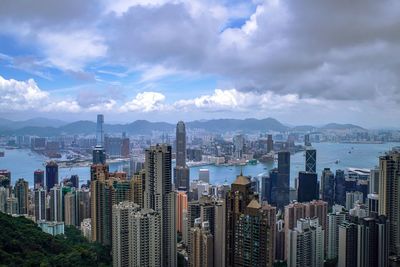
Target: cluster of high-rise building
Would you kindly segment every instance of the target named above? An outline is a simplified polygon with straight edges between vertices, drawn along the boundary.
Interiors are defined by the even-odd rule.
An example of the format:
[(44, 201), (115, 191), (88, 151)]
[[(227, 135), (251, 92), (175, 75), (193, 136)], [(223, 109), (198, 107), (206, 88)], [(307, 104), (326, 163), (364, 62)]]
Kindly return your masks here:
[[(170, 144), (151, 144), (144, 152), (144, 162), (132, 172), (110, 172), (107, 162), (103, 128), (104, 117), (100, 114), (97, 118), (96, 144), (93, 150), (93, 162), (90, 167), (90, 181), (86, 184), (79, 186), (79, 177), (74, 176), (59, 182), (57, 162), (47, 162), (45, 170), (34, 170), (34, 184), (31, 190), (24, 179), (19, 179), (11, 187), (11, 173), (0, 169), (0, 211), (11, 214), (24, 215), (37, 222), (44, 231), (53, 234), (63, 233), (64, 225), (76, 226), (89, 241), (100, 243), (110, 248), (113, 259), (113, 266), (216, 266), (272, 266), (285, 263), (288, 267), (307, 266), (338, 266), (342, 267), (365, 266), (389, 266), (389, 260), (400, 260), (400, 149), (394, 149), (379, 158), (379, 167), (372, 170), (350, 168), (346, 171), (324, 168), (318, 180), (317, 167), (317, 152), (311, 145), (310, 138), (305, 136), (305, 169), (299, 172), (294, 187), (290, 187), (290, 152), (283, 148), (277, 152), (277, 166), (262, 177), (249, 177), (242, 173), (235, 178), (232, 184), (210, 185), (210, 170), (201, 168), (197, 179), (190, 179), (187, 163), (186, 130), (184, 122), (177, 122), (175, 143), (176, 167), (172, 168), (173, 148)], [(233, 153), (238, 159), (245, 155), (246, 145), (242, 134), (233, 138)], [(265, 150), (273, 155), (274, 146), (271, 135), (265, 141)]]

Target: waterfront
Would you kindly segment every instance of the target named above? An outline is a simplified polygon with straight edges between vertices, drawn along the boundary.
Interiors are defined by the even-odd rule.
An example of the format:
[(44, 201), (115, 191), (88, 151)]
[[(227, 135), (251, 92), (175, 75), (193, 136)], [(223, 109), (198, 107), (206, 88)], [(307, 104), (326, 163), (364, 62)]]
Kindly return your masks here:
[[(344, 169), (349, 167), (366, 168), (373, 168), (378, 165), (378, 157), (395, 146), (400, 146), (400, 143), (368, 144), (321, 143), (312, 144), (317, 151), (317, 170), (319, 177), (323, 168), (328, 167), (334, 171), (337, 169)], [(12, 181), (13, 185), (17, 179), (22, 177), (28, 181), (31, 187), (33, 184), (33, 172), (37, 169), (44, 169), (45, 156), (33, 153), (29, 150), (14, 149), (5, 151), (5, 157), (0, 157), (0, 169), (7, 169), (11, 171)], [(210, 170), (210, 182), (216, 184), (221, 184), (225, 182), (231, 183), (242, 169), (244, 175), (256, 176), (266, 172), (275, 167), (276, 163), (264, 164), (260, 163), (256, 165), (236, 166), (200, 166), (190, 168), (190, 176), (192, 180), (197, 178), (199, 169), (206, 168)], [(74, 174), (79, 175), (81, 184), (90, 178), (90, 171), (89, 167), (74, 167), (70, 168), (59, 168), (59, 181)], [(294, 179), (297, 175), (299, 171), (304, 170), (304, 154), (301, 152), (291, 156), (291, 185), (294, 186)], [(122, 170), (124, 163), (110, 163), (110, 171)], [(339, 161), (336, 165), (337, 160)]]

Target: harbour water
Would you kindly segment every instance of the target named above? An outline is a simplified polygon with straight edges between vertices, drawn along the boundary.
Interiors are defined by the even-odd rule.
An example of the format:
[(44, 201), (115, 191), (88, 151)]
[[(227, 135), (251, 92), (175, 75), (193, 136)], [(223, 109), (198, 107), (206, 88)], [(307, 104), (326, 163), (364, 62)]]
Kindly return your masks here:
[[(320, 177), (323, 168), (329, 167), (334, 171), (337, 169), (345, 169), (349, 167), (364, 168), (373, 168), (378, 165), (378, 157), (393, 147), (400, 145), (399, 143), (369, 144), (353, 144), (331, 143), (316, 143), (312, 145), (317, 151), (317, 171)], [(18, 178), (25, 178), (31, 187), (33, 184), (33, 172), (37, 169), (44, 169), (45, 157), (24, 149), (5, 150), (5, 157), (0, 157), (0, 169), (7, 169), (11, 171), (12, 181), (13, 185)], [(275, 163), (240, 166), (214, 166), (190, 167), (190, 179), (197, 179), (198, 175), (199, 169), (206, 168), (210, 170), (210, 182), (214, 184), (221, 184), (225, 182), (231, 183), (242, 169), (244, 175), (256, 176), (264, 173), (275, 167)], [(90, 179), (90, 171), (89, 167), (74, 167), (70, 168), (59, 168), (59, 181), (74, 174), (79, 175), (81, 183)], [(294, 186), (294, 178), (297, 177), (298, 172), (304, 170), (305, 161), (303, 152), (291, 156), (291, 185)], [(122, 170), (124, 163), (110, 163), (110, 171)]]

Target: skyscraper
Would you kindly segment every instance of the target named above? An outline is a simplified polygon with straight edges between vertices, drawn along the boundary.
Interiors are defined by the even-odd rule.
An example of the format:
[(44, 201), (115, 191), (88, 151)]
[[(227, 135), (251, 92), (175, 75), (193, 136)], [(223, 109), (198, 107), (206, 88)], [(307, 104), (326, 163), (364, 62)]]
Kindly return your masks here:
[(305, 172), (301, 171), (300, 173), (299, 171), (298, 182), (298, 196), (297, 200), (300, 202), (306, 202), (318, 199), (318, 187), (317, 174), (314, 172)]
[(237, 233), (236, 235), (237, 227), (238, 222), (239, 224), (239, 219), (244, 213), (251, 200), (254, 199), (254, 195), (251, 189), (251, 183), (247, 176), (243, 176), (241, 173), (232, 184), (231, 190), (227, 192), (226, 197), (226, 261), (226, 265), (230, 267), (235, 266), (236, 262), (235, 253), (236, 241)]
[(185, 125), (183, 121), (178, 121), (176, 128), (176, 166), (174, 169), (174, 184), (176, 189), (187, 191), (189, 190), (190, 179), (189, 176), (190, 174), (189, 169), (186, 164), (186, 130)]
[(337, 169), (335, 175), (335, 203), (344, 206), (345, 204), (346, 193), (345, 178), (345, 174), (343, 170)]
[(56, 162), (55, 161), (51, 161), (46, 164), (46, 187), (48, 192), (49, 192), (51, 188), (58, 184), (58, 166)]
[(104, 119), (104, 115), (100, 114), (97, 115), (96, 141), (96, 145), (94, 149), (93, 150), (93, 164), (105, 164), (106, 160), (106, 156), (104, 148), (104, 134), (103, 129)]
[(61, 188), (57, 185), (56, 185), (50, 189), (50, 199), (49, 204), (50, 212), (50, 216), (49, 220), (51, 221), (55, 221), (60, 222), (64, 221), (63, 216), (64, 218), (63, 195), (62, 188)]
[(281, 151), (279, 152), (278, 153), (278, 174), (276, 192), (276, 204), (277, 208), (283, 210), (285, 205), (289, 204), (289, 196), (290, 174), (290, 152), (286, 151)]
[(334, 189), (335, 184), (334, 175), (330, 168), (324, 168), (323, 173), (322, 171), (321, 182), (322, 200), (328, 202), (328, 205), (331, 206), (334, 204)]
[(176, 266), (176, 240), (176, 194), (172, 191), (171, 166), (171, 146), (163, 144), (161, 145), (158, 144), (145, 150), (145, 171), (146, 175), (145, 198), (145, 208), (154, 210), (156, 212), (160, 213), (162, 225), (161, 238), (162, 242), (161, 257), (162, 266)]
[(267, 138), (267, 153), (268, 153), (274, 150), (273, 146), (273, 142), (272, 135), (269, 134)]
[(29, 188), (28, 186), (28, 182), (26, 181), (22, 178), (21, 178), (16, 182), (14, 190), (16, 199), (17, 199), (17, 214), (28, 214), (28, 192)]
[(306, 219), (299, 219), (297, 222), (297, 226), (292, 230), (290, 230), (289, 235), (287, 240), (288, 244), (287, 245), (288, 254), (287, 267), (294, 267), (303, 266), (322, 267), (324, 264), (324, 231), (320, 225), (317, 218), (308, 218)]
[(192, 241), (190, 250), (191, 252), (189, 260), (189, 267), (214, 267), (214, 259), (213, 236), (210, 231), (208, 222), (202, 222), (200, 218), (197, 218), (194, 224), (194, 227), (190, 229), (190, 238)]
[(305, 171), (307, 172), (316, 173), (316, 149), (311, 148), (313, 147), (308, 147), (305, 151), (306, 158), (305, 165)]
[(34, 190), (34, 195), (35, 213), (35, 217), (36, 221), (42, 220), (46, 220), (47, 203), (46, 196), (46, 190), (42, 188), (38, 188)]
[(182, 191), (178, 191), (177, 194), (177, 231), (181, 233), (182, 233), (183, 228), (182, 225), (184, 220), (183, 217), (184, 212), (187, 212), (188, 204), (187, 196), (186, 192)]
[(339, 225), (339, 239), (338, 262), (338, 266), (349, 267), (357, 267), (357, 224), (347, 221), (346, 221)]
[(400, 216), (399, 212), (400, 208), (400, 193), (399, 195), (400, 187), (400, 151), (396, 150), (393, 150), (379, 158), (379, 215), (383, 215), (386, 216), (389, 222), (389, 253), (393, 256), (400, 257)]
[(64, 221), (65, 225), (76, 225), (78, 212), (76, 200), (76, 196), (75, 192), (69, 192), (65, 194), (64, 199)]
[[(114, 267), (133, 266), (129, 264), (130, 262), (130, 255), (133, 251), (129, 249), (130, 244), (129, 240), (130, 236), (129, 229), (129, 214), (140, 210), (140, 207), (132, 202), (125, 201), (118, 204), (113, 205), (112, 212), (112, 228), (113, 226), (112, 235), (112, 245), (113, 265)], [(135, 246), (136, 244), (132, 244)]]
[(346, 217), (346, 213), (344, 210), (343, 206), (338, 205), (334, 205), (332, 208), (332, 212), (328, 214), (328, 234), (327, 259), (336, 259), (338, 256), (339, 234), (339, 225), (345, 221)]
[(34, 171), (34, 189), (36, 189), (40, 187), (44, 188), (45, 184), (44, 183), (44, 171), (39, 169)]

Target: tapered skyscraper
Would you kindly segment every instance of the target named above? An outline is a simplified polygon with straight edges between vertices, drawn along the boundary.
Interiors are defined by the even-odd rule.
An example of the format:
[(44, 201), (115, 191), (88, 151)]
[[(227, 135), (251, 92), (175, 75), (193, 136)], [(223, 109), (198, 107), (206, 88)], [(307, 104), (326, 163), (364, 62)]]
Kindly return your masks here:
[(104, 115), (98, 113), (97, 117), (97, 121), (96, 138), (96, 145), (94, 149), (93, 150), (93, 164), (105, 164), (106, 158), (104, 147), (104, 134), (103, 129), (104, 119)]
[(176, 129), (176, 166), (174, 170), (174, 184), (176, 189), (187, 191), (189, 190), (189, 169), (186, 165), (186, 130), (185, 125), (183, 121), (178, 121)]

